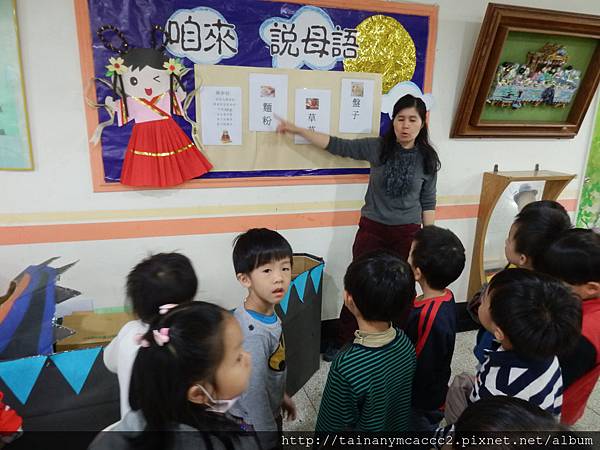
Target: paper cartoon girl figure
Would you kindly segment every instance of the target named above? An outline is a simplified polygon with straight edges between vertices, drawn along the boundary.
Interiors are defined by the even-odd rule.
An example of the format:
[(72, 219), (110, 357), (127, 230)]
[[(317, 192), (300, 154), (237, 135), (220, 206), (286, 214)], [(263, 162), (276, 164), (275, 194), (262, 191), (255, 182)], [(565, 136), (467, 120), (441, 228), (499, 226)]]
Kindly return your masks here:
[(179, 76), (184, 68), (178, 60), (170, 59), (162, 53), (162, 49), (148, 48), (129, 48), (126, 43), (118, 50), (105, 40), (103, 34), (107, 30), (116, 31), (118, 36), (124, 40), (122, 33), (109, 25), (98, 29), (98, 34), (107, 48), (120, 53), (121, 57), (109, 59), (108, 71), (107, 75), (111, 76), (113, 89), (120, 98), (114, 99), (110, 96), (105, 97), (105, 105), (113, 110), (117, 118), (118, 125), (122, 126), (131, 121), (135, 122), (125, 154), (120, 180), (122, 184), (133, 186), (145, 186), (160, 187), (173, 186), (203, 175), (211, 169), (212, 165), (173, 119), (173, 114), (184, 115), (182, 104), (185, 94), (179, 83)]

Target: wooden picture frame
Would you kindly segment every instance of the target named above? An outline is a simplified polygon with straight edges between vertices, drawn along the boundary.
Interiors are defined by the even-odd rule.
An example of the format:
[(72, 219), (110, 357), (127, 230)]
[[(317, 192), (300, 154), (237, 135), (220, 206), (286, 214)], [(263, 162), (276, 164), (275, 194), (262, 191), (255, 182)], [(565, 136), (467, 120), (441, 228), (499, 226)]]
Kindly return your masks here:
[[(573, 138), (577, 133), (600, 81), (600, 16), (496, 4), (490, 3), (487, 8), (453, 124), (450, 137), (457, 138)], [(514, 111), (522, 107), (520, 103), (508, 107), (490, 103), (493, 98), (491, 89), (496, 85), (496, 75), (503, 58), (511, 51), (508, 45), (523, 46), (532, 41), (530, 53), (525, 52), (525, 59), (510, 62), (523, 69), (528, 74), (537, 49), (534, 45), (547, 39), (547, 43), (560, 45), (556, 38), (575, 43), (570, 48), (586, 48), (580, 59), (587, 59), (585, 70), (577, 80), (579, 84), (569, 103), (562, 107), (562, 119), (550, 120), (539, 111), (556, 115), (559, 108), (555, 107), (553, 86), (550, 105), (528, 102), (525, 109)], [(556, 66), (556, 70), (568, 69), (566, 61), (564, 66)], [(517, 79), (512, 88), (516, 90), (519, 80)], [(517, 101), (521, 98), (523, 91), (519, 91)], [(527, 119), (517, 117), (524, 117), (528, 111)], [(524, 53), (521, 49), (516, 53)]]

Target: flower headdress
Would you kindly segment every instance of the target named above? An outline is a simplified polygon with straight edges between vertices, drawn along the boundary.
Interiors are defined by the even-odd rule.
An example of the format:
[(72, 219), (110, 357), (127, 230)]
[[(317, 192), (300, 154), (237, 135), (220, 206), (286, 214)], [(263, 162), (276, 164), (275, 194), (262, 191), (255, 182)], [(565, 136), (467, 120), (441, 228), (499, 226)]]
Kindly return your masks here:
[(124, 64), (124, 59), (120, 57), (114, 58), (116, 57), (112, 57), (108, 59), (110, 64), (106, 66), (107, 70), (105, 75), (112, 78), (115, 74), (119, 75), (123, 75), (128, 69)]
[(174, 75), (178, 77), (183, 73), (184, 67), (180, 59), (176, 58), (170, 58), (169, 61), (164, 63), (163, 66), (168, 72), (170, 75)]

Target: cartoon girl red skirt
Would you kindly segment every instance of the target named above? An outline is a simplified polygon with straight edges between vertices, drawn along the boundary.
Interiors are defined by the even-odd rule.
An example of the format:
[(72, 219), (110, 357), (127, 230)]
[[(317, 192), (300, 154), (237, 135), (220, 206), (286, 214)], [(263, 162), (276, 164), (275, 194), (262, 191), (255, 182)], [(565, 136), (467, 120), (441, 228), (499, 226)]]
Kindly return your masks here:
[(125, 156), (120, 180), (122, 184), (132, 186), (141, 186), (162, 187), (179, 185), (188, 180), (196, 178), (210, 171), (213, 166), (204, 156), (173, 119), (171, 116), (162, 119), (138, 123), (134, 125)]

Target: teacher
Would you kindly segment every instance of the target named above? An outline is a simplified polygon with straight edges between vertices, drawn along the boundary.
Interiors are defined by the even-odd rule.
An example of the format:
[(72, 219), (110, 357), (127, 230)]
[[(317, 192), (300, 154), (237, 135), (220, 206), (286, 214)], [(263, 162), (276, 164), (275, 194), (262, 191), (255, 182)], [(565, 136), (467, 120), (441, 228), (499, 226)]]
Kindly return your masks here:
[[(429, 142), (426, 118), (426, 106), (422, 99), (406, 94), (395, 103), (393, 110), (393, 120), (384, 136), (355, 139), (343, 139), (299, 127), (282, 119), (276, 130), (281, 133), (298, 134), (316, 146), (336, 155), (370, 162), (369, 181), (358, 229), (352, 249), (354, 260), (365, 253), (379, 249), (392, 250), (406, 259), (415, 233), (424, 225), (433, 225), (435, 218), (437, 173), (441, 166), (438, 154)], [(351, 340), (356, 329), (356, 321), (350, 312), (343, 306), (340, 316), (339, 344), (343, 344)]]

